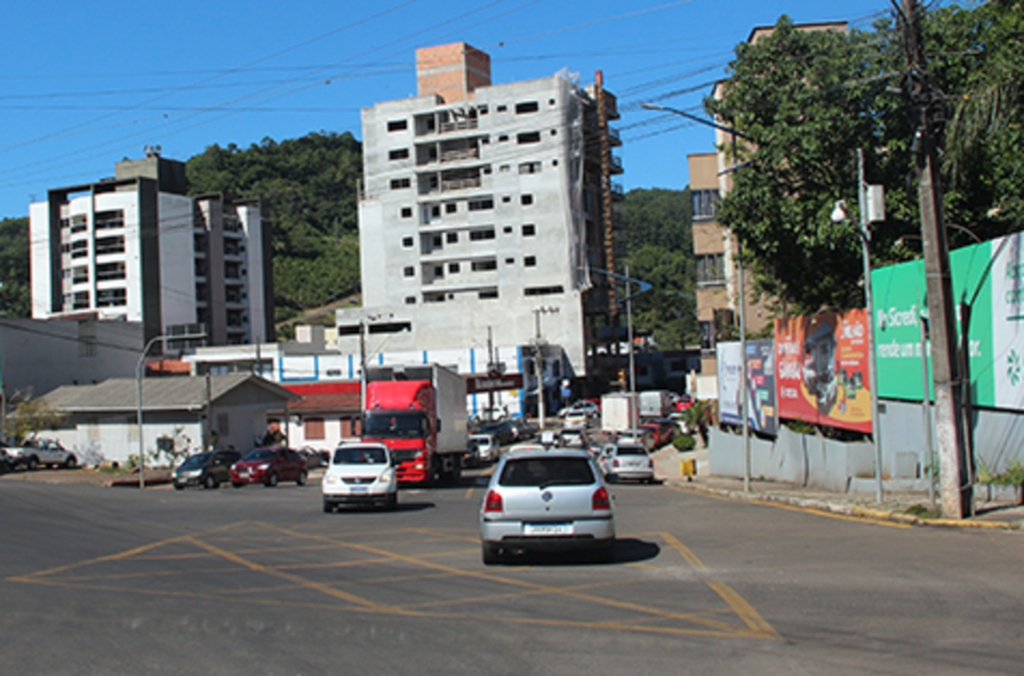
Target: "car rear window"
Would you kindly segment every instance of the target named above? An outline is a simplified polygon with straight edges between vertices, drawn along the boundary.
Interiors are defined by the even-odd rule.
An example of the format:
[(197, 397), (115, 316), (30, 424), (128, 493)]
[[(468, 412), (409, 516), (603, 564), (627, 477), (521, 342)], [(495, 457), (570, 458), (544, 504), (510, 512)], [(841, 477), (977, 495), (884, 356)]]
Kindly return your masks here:
[(585, 485), (594, 483), (595, 479), (588, 460), (584, 458), (552, 457), (548, 458), (528, 458), (509, 460), (505, 465), (499, 478), (499, 484), (503, 486), (537, 487), (555, 485)]
[(643, 447), (637, 446), (619, 446), (617, 449), (617, 455), (646, 455), (646, 451)]
[(333, 462), (336, 464), (387, 464), (387, 457), (385, 452), (382, 448), (368, 447), (360, 447), (356, 448), (340, 448), (335, 451)]

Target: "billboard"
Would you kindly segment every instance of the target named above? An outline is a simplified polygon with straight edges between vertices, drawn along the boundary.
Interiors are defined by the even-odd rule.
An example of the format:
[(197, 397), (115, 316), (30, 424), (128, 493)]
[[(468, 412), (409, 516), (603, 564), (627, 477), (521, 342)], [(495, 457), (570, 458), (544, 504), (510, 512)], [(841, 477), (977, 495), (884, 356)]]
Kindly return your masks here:
[(856, 309), (841, 313), (829, 313), (775, 320), (776, 371), (778, 394), (778, 414), (780, 418), (803, 420), (810, 423), (870, 433), (872, 428), (872, 407), (869, 378), (866, 310)]
[(747, 387), (741, 387), (741, 342), (723, 342), (716, 345), (718, 372), (719, 418), (723, 422), (742, 426), (742, 395), (747, 397), (748, 424), (750, 428), (767, 435), (775, 435), (777, 431), (777, 417), (775, 375), (774, 340), (756, 340), (746, 342), (747, 360)]
[[(1000, 239), (961, 248), (950, 252), (950, 265), (958, 335), (967, 326), (972, 402), (977, 405), (1024, 411), (1024, 386), (1021, 382), (1019, 365), (1024, 349), (1024, 295), (1020, 290), (1024, 281), (1024, 260), (1020, 233)], [(879, 397), (920, 401), (924, 395), (924, 372), (931, 389), (932, 379), (929, 343), (922, 351), (921, 322), (928, 317), (926, 285), (923, 262), (919, 260), (878, 269), (871, 274), (875, 309), (875, 330)]]

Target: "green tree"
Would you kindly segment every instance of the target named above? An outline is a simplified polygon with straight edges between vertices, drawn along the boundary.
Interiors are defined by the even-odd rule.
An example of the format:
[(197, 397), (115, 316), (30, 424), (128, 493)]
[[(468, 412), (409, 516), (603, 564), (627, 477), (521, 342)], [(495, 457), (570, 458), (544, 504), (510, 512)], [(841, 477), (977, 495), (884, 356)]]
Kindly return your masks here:
[(300, 310), (321, 306), (358, 289), (360, 283), (356, 190), (361, 174), (361, 145), (348, 133), (340, 134), (320, 132), (278, 143), (268, 138), (243, 150), (232, 144), (224, 148), (214, 144), (187, 162), (187, 171), (190, 193), (222, 192), (249, 198), (259, 198), (270, 211), (276, 314), (280, 320), (297, 315)]
[(662, 349), (681, 349), (700, 340), (696, 313), (694, 265), (692, 250), (692, 203), (689, 189), (678, 191), (662, 189), (633, 189), (627, 194), (619, 212), (624, 222), (623, 237), (627, 251), (626, 263), (630, 265), (630, 276), (653, 285), (651, 290), (636, 297), (633, 306), (635, 327), (652, 331), (656, 344)]
[(19, 404), (11, 417), (13, 425), (13, 436), (18, 443), (42, 431), (55, 429), (63, 424), (65, 416), (62, 412), (54, 408), (41, 399), (33, 399)]
[(25, 318), (31, 315), (31, 301), (29, 271), (29, 229), (28, 218), (23, 217), (14, 219), (6, 218), (0, 221), (0, 286), (0, 314), (13, 318)]

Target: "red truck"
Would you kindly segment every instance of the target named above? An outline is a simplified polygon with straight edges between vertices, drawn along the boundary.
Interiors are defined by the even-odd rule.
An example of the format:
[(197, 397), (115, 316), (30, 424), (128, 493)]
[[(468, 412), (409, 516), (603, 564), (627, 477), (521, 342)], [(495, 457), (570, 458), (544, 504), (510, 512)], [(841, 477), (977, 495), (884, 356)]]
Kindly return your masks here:
[(380, 441), (390, 449), (399, 483), (420, 483), (429, 485), (457, 482), (461, 474), (461, 459), (467, 448), (466, 384), (458, 373), (439, 365), (430, 364), (419, 366), (367, 368), (366, 407), (361, 438), (365, 441)]

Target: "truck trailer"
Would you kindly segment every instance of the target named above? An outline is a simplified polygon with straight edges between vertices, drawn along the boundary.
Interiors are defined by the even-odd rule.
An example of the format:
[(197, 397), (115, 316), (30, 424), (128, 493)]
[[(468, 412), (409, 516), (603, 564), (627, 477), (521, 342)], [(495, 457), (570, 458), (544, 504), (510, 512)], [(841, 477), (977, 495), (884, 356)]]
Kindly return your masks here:
[(456, 372), (435, 363), (419, 366), (367, 368), (366, 400), (361, 438), (366, 441), (378, 441), (389, 447), (395, 466), (398, 483), (432, 484), (457, 482), (461, 473), (461, 459), (467, 448), (466, 384), (463, 378)]

